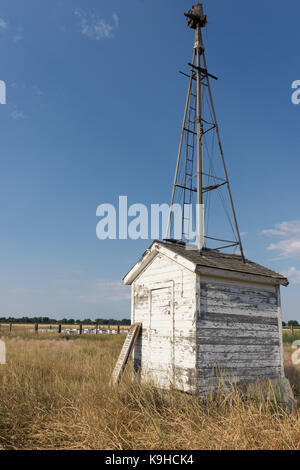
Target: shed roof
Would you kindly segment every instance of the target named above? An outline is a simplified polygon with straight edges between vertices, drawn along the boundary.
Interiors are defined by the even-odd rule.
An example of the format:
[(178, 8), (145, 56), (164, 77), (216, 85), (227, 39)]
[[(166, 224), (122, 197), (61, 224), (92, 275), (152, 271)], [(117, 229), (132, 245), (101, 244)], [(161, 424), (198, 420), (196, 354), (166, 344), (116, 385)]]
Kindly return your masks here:
[[(241, 256), (232, 254), (223, 253), (216, 250), (208, 249), (203, 249), (201, 252), (195, 249), (188, 248), (183, 244), (178, 244), (167, 242), (155, 241), (144, 254), (138, 263), (140, 267), (147, 255), (155, 250), (155, 247), (161, 247), (167, 249), (172, 253), (181, 257), (194, 264), (196, 272), (201, 270), (201, 267), (220, 269), (235, 272), (272, 278), (280, 284), (287, 286), (289, 283), (286, 277), (268, 268), (253, 262), (247, 259), (244, 262)], [(130, 271), (125, 277), (124, 280), (132, 272)]]
[(180, 255), (193, 262), (199, 266), (210, 267), (227, 270), (256, 275), (261, 275), (261, 276), (274, 278), (280, 280), (283, 285), (288, 285), (288, 280), (282, 275), (268, 268), (246, 259), (244, 262), (241, 256), (232, 254), (223, 253), (216, 250), (209, 249), (205, 249), (201, 251), (188, 249), (183, 245), (159, 242), (175, 253)]

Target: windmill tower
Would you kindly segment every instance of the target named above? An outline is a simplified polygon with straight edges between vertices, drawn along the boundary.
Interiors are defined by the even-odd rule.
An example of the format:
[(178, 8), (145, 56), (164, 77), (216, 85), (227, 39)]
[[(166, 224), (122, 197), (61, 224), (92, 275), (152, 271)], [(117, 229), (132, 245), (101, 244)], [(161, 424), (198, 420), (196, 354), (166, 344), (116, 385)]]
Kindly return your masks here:
[[(244, 254), (224, 156), (211, 88), (211, 80), (218, 80), (215, 76), (208, 72), (202, 30), (207, 26), (207, 18), (203, 11), (203, 7), (200, 3), (193, 6), (191, 10), (185, 14), (188, 20), (188, 26), (195, 31), (192, 62), (190, 64), (190, 74), (186, 75), (189, 79), (188, 90), (181, 133), (179, 148), (171, 200), (171, 204), (166, 236), (166, 241), (174, 242), (178, 241), (189, 243), (191, 238), (193, 215), (196, 220), (195, 242), (199, 252), (212, 243), (216, 244), (212, 248), (219, 249), (238, 248), (243, 259)], [(233, 239), (229, 240), (208, 235), (208, 220), (211, 207), (213, 193), (217, 192), (221, 202), (230, 227)], [(172, 239), (170, 235), (174, 230), (174, 203), (181, 204), (182, 208), (181, 233), (179, 240)], [(229, 210), (225, 203), (229, 204)], [(212, 211), (216, 208), (212, 207)]]
[[(225, 383), (249, 383), (268, 378), (284, 384), (284, 364), (280, 293), (280, 286), (288, 286), (288, 280), (283, 276), (265, 267), (245, 259), (232, 198), (209, 81), (217, 78), (208, 72), (201, 30), (206, 26), (207, 20), (201, 4), (197, 4), (186, 14), (189, 27), (195, 30), (195, 40), (190, 70), (188, 91), (172, 194), (172, 208), (176, 202), (176, 196), (180, 195), (183, 208), (180, 233), (177, 239), (171, 239), (172, 225), (172, 209), (170, 213), (167, 238), (163, 241), (155, 241), (124, 277), (125, 284), (131, 285), (132, 299), (131, 314), (133, 322), (143, 326), (134, 348), (134, 367), (145, 381), (152, 380), (160, 389), (173, 387), (187, 392), (204, 394), (218, 387), (221, 376)], [(226, 191), (231, 212), (226, 211), (235, 240), (211, 236), (206, 228), (205, 205), (209, 205), (209, 195), (222, 191)], [(197, 212), (196, 245), (190, 242), (192, 211)], [(208, 136), (211, 136), (211, 144), (216, 143), (216, 152), (209, 154)], [(227, 249), (240, 249), (239, 254), (225, 252)], [(221, 243), (223, 246), (207, 247), (211, 243)], [(194, 198), (196, 202), (195, 210), (190, 205)], [(209, 114), (204, 113), (206, 103)]]

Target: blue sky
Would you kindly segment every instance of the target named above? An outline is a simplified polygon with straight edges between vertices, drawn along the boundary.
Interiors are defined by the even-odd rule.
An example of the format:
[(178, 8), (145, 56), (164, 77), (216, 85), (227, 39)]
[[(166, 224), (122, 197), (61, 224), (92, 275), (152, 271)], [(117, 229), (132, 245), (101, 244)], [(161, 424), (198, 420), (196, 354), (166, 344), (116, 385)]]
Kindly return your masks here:
[[(0, 315), (46, 315), (56, 317), (67, 316), (75, 318), (107, 316), (121, 318), (130, 314), (129, 290), (120, 283), (123, 276), (149, 245), (149, 241), (99, 241), (96, 236), (96, 207), (103, 203), (117, 204), (119, 195), (127, 195), (129, 204), (137, 202), (147, 204), (169, 202), (186, 91), (186, 81), (177, 71), (186, 69), (192, 53), (193, 33), (187, 28), (183, 12), (191, 8), (192, 2), (180, 0), (109, 0), (42, 0), (2, 0), (0, 8), (0, 78), (7, 84), (7, 105), (0, 105), (1, 143), (0, 197), (1, 213)], [(290, 276), (291, 286), (282, 290), (284, 319), (300, 319), (299, 297), (300, 277), (299, 151), (300, 145), (300, 106), (291, 104), (292, 82), (300, 79), (299, 60), (299, 26), (300, 4), (297, 0), (252, 2), (251, 7), (237, 0), (211, 0), (204, 5), (210, 22), (204, 36), (210, 71), (221, 78), (214, 85), (214, 96), (232, 188), (247, 257)]]

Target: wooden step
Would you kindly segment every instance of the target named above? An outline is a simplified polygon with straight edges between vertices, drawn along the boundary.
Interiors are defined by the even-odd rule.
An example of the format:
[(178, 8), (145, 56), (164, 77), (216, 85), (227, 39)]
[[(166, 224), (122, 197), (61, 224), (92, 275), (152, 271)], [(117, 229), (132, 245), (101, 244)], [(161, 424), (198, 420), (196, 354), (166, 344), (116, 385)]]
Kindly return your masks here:
[(110, 381), (110, 385), (114, 385), (118, 384), (124, 371), (129, 358), (132, 352), (137, 339), (140, 333), (142, 327), (142, 323), (136, 323), (131, 326), (129, 331), (125, 340), (117, 362), (115, 367)]

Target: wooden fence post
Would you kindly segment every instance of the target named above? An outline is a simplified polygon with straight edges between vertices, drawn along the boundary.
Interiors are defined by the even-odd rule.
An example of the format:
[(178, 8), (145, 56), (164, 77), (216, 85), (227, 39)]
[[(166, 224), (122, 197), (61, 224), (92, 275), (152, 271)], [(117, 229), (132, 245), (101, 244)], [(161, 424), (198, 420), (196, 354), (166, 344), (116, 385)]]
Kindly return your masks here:
[(120, 334), (120, 326), (118, 323), (117, 328), (117, 334)]
[(79, 334), (82, 335), (82, 325), (80, 322), (79, 330)]
[(12, 328), (12, 323), (9, 323), (9, 331), (11, 334)]
[(98, 324), (96, 324), (96, 336), (98, 333)]
[(39, 327), (38, 323), (35, 323), (35, 329), (34, 327), (35, 331), (36, 335), (38, 333), (38, 329)]
[(62, 326), (60, 323), (58, 326), (58, 333), (61, 333), (62, 331)]

